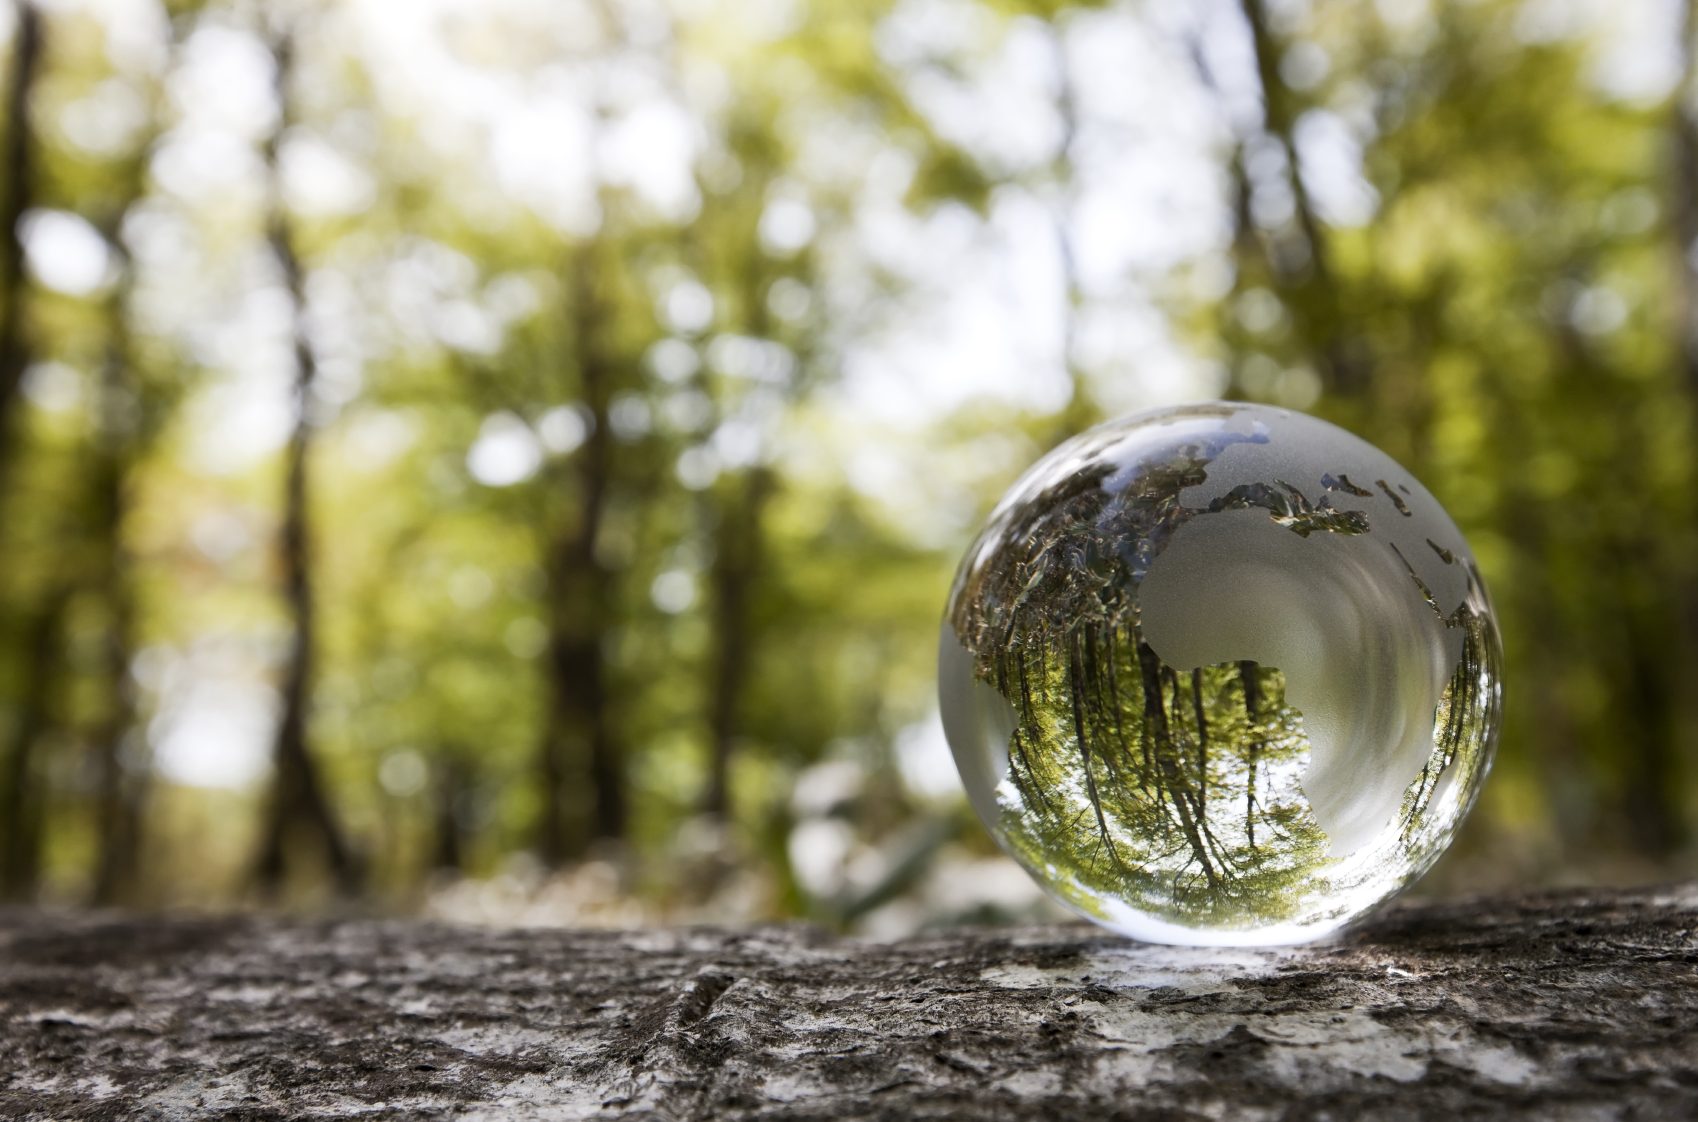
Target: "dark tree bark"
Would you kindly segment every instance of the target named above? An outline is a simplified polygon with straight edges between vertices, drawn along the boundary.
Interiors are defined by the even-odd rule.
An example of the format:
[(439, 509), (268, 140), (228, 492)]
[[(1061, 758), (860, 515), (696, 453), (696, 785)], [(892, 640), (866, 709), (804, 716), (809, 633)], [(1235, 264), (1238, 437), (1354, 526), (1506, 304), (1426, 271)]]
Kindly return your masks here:
[(473, 769), (457, 751), (445, 751), (437, 757), (432, 766), (433, 831), (432, 846), (432, 867), (435, 871), (461, 873), (464, 867), (467, 829), (466, 808), (474, 778)]
[(1288, 167), (1287, 179), (1294, 205), (1295, 231), (1281, 239), (1270, 233), (1257, 238), (1250, 208), (1251, 193), (1241, 142), (1232, 162), (1237, 196), (1238, 246), (1257, 248), (1282, 296), (1329, 396), (1342, 400), (1361, 396), (1369, 390), (1374, 363), (1361, 341), (1348, 334), (1340, 306), (1340, 293), (1323, 228), (1304, 178), (1296, 138), (1301, 107), (1279, 73), (1283, 48), (1269, 20), (1265, 0), (1240, 0), (1241, 11), (1249, 30), (1257, 74), (1263, 98), (1265, 134), (1280, 146)]
[[(572, 358), (589, 427), (584, 443), (573, 455), (572, 485), (576, 516), (563, 526), (552, 548), (548, 566), (550, 620), (548, 710), (538, 757), (539, 778), (545, 792), (538, 834), (539, 856), (552, 867), (581, 854), (589, 840), (621, 840), (626, 833), (627, 807), (625, 754), (610, 709), (610, 674), (604, 646), (618, 589), (618, 576), (597, 551), (616, 471), (610, 414), (619, 361), (606, 334), (610, 311), (599, 269), (606, 264), (594, 242), (573, 257), (571, 290)], [(582, 790), (586, 777), (591, 801), (587, 831), (577, 827), (574, 792)]]
[[(1652, 658), (1642, 644), (1634, 646), (1635, 693), (1651, 692), (1668, 705), (1660, 721), (1669, 731), (1655, 742), (1640, 741), (1630, 779), (1630, 814), (1642, 851), (1662, 856), (1679, 851), (1692, 836), (1681, 785), (1681, 755), (1692, 756), (1694, 707), (1685, 679), (1698, 662), (1698, 569), (1688, 551), (1680, 551), (1673, 582), (1679, 613), (1672, 645), (1681, 652), (1681, 659)], [(1672, 182), (1668, 200), (1679, 281), (1675, 340), (1689, 425), (1698, 430), (1698, 110), (1691, 102), (1698, 85), (1698, 0), (1681, 0), (1677, 48), (1681, 74), (1671, 98)], [(1698, 499), (1689, 474), (1687, 517), (1698, 523)]]
[(139, 761), (126, 758), (126, 739), (134, 735), (138, 711), (135, 685), (130, 672), (135, 646), (135, 603), (132, 573), (134, 562), (125, 542), (131, 468), (135, 455), (138, 392), (133, 375), (134, 356), (127, 323), (130, 286), (127, 263), (108, 310), (110, 338), (104, 365), (101, 408), (103, 416), (92, 462), (98, 578), (95, 590), (105, 599), (106, 615), (101, 662), (106, 694), (105, 711), (90, 737), (95, 776), (96, 855), (90, 895), (97, 904), (117, 903), (137, 882), (148, 768)]
[(1280, 73), (1280, 45), (1268, 20), (1265, 0), (1241, 0), (1242, 11), (1250, 31), (1257, 73), (1262, 92), (1266, 132), (1281, 146), (1287, 162), (1297, 224), (1302, 236), (1308, 259), (1304, 266), (1320, 287), (1331, 288), (1332, 279), (1328, 252), (1308, 189), (1302, 177), (1300, 158), (1295, 141), (1298, 108)]
[[(1625, 656), (1617, 668), (1619, 697), (1628, 703), (1635, 729), (1627, 737), (1621, 765), (1624, 783), (1621, 810), (1635, 853), (1665, 861), (1682, 850), (1687, 838), (1685, 792), (1680, 783), (1682, 769), (1675, 747), (1681, 735), (1683, 701), (1674, 692), (1683, 687), (1682, 674), (1693, 664), (1672, 660), (1660, 653), (1683, 642), (1679, 630), (1654, 604), (1628, 606), (1624, 623), (1632, 632), (1625, 638)], [(1624, 564), (1639, 564), (1640, 552), (1622, 550)], [(1667, 646), (1653, 646), (1649, 636), (1666, 636)]]
[(19, 704), (13, 715), (8, 741), (0, 758), (0, 870), (0, 900), (25, 901), (34, 897), (41, 873), (41, 854), (48, 793), (41, 770), (40, 749), (43, 740), (53, 727), (64, 667), (64, 623), (71, 596), (70, 583), (54, 586), (32, 612), (22, 630), (23, 680)]
[(730, 814), (730, 772), (737, 739), (741, 732), (741, 710), (757, 643), (752, 615), (754, 595), (762, 570), (765, 536), (764, 513), (777, 481), (769, 468), (757, 467), (735, 482), (720, 507), (710, 585), (713, 609), (713, 661), (710, 667), (709, 704), (710, 769), (703, 811), (724, 818)]
[[(731, 815), (730, 774), (738, 738), (743, 734), (742, 709), (763, 635), (756, 617), (756, 596), (765, 568), (767, 510), (778, 489), (779, 479), (769, 466), (757, 463), (723, 485), (712, 515), (713, 561), (709, 578), (713, 646), (707, 681), (708, 699), (709, 771), (703, 803), (704, 812), (725, 819)], [(727, 273), (726, 284), (741, 283), (741, 313), (744, 329), (755, 338), (775, 341), (778, 335), (766, 301), (770, 264), (759, 248), (758, 219), (743, 232), (744, 255)], [(704, 370), (703, 385), (713, 394)]]
[(0, 914), (0, 1114), (20, 1120), (130, 1118), (901, 1120), (1045, 1118), (1180, 1119), (1688, 1119), (1698, 1114), (1698, 889), (1406, 904), (1331, 946), (1261, 951), (1186, 950), (1135, 944), (1084, 926), (956, 930), (891, 944), (842, 942), (806, 928), (632, 932), (496, 931), (402, 923), (280, 923), (254, 919), (160, 921)]
[(105, 302), (107, 336), (99, 400), (99, 417), (91, 458), (95, 571), (92, 591), (104, 600), (105, 618), (100, 674), (105, 681), (105, 709), (90, 734), (95, 780), (96, 849), (89, 896), (97, 904), (114, 904), (134, 895), (139, 882), (145, 810), (150, 776), (137, 727), (139, 704), (131, 668), (136, 646), (135, 560), (125, 542), (134, 467), (145, 452), (151, 433), (131, 322), (136, 269), (123, 238), (123, 224), (145, 193), (153, 142), (151, 135), (122, 165), (116, 200), (99, 227), (118, 268), (117, 280)]
[[(37, 139), (30, 111), (44, 52), (43, 18), (33, 0), (15, 0), (17, 23), (5, 99), (7, 115), (0, 197), (0, 508), (8, 498), (7, 480), (15, 451), (16, 406), (31, 357), (26, 322), (27, 285), (21, 220), (34, 201)], [(0, 899), (23, 899), (33, 895), (39, 871), (42, 792), (37, 757), (38, 742), (51, 724), (50, 697), (60, 664), (62, 626), (70, 586), (54, 585), (36, 605), (1, 623), (18, 636), (23, 678), (0, 759)]]
[(1064, 25), (1052, 23), (1047, 32), (1056, 87), (1056, 106), (1062, 129), (1050, 169), (1051, 187), (1058, 193), (1052, 220), (1063, 281), (1062, 359), (1069, 385), (1069, 399), (1058, 420), (1059, 430), (1055, 442), (1071, 437), (1100, 420), (1100, 411), (1079, 355), (1079, 320), (1085, 297), (1074, 233), (1079, 194), (1076, 152), (1080, 124), (1076, 80), (1068, 52)]
[(26, 283), (21, 229), (23, 217), (34, 201), (37, 140), (30, 112), (43, 54), (42, 16), (33, 0), (14, 0), (17, 17), (12, 64), (6, 94), (7, 118), (3, 168), (5, 189), (0, 198), (0, 497), (6, 493), (5, 479), (12, 455), (16, 406), (24, 375), (30, 360), (25, 321), (25, 297)]
[[(722, 480), (705, 505), (703, 519), (714, 550), (707, 588), (712, 625), (712, 645), (706, 675), (709, 769), (701, 804), (704, 812), (724, 820), (731, 817), (731, 770), (742, 726), (744, 701), (765, 636), (757, 618), (756, 600), (766, 563), (766, 513), (781, 481), (767, 464), (756, 464)], [(732, 147), (742, 159), (749, 178), (735, 196), (715, 201), (717, 213), (704, 226), (717, 219), (737, 231), (729, 240), (734, 250), (716, 262), (707, 258), (694, 238), (691, 243), (698, 267), (718, 268), (717, 288), (735, 297), (734, 324), (753, 338), (780, 343), (783, 334), (770, 311), (768, 300), (775, 264), (760, 245), (760, 208), (745, 206), (745, 199), (762, 199), (776, 172), (758, 138), (740, 128), (733, 129)], [(698, 387), (715, 405), (712, 425), (721, 424), (730, 411), (724, 383), (705, 368), (697, 372)], [(785, 393), (793, 400), (801, 393), (807, 375), (800, 362)]]
[(1698, 36), (1698, 0), (1681, 0), (1678, 42), (1681, 78), (1670, 101), (1672, 144), (1672, 188), (1669, 199), (1680, 287), (1679, 334), (1678, 347), (1688, 398), (1698, 404), (1698, 263), (1693, 256), (1694, 247), (1698, 247), (1698, 110), (1691, 101), (1698, 75), (1694, 73), (1695, 40)]
[(282, 712), (273, 750), (274, 773), (254, 873), (255, 886), (267, 894), (279, 890), (286, 875), (292, 841), (310, 837), (319, 843), (333, 879), (344, 892), (356, 891), (359, 877), (356, 861), (331, 810), (308, 740), (317, 623), (310, 518), (310, 457), (315, 429), (311, 401), (318, 368), (305, 321), (304, 279), (292, 222), (282, 195), (277, 149), (291, 122), (294, 40), (286, 33), (274, 43), (279, 124), (264, 148), (272, 185), (268, 238), (292, 305), (295, 421), (288, 447), (279, 548), (284, 594), (292, 631), (281, 683)]

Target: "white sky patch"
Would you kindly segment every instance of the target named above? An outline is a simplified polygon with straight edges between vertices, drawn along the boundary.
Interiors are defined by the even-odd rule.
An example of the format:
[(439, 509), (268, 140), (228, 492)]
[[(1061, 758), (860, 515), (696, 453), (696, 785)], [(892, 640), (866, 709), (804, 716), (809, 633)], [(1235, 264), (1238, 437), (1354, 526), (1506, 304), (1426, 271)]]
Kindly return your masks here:
[(897, 765), (904, 784), (914, 796), (929, 800), (958, 800), (964, 797), (961, 781), (939, 717), (935, 712), (930, 718), (902, 730), (895, 739), (894, 748)]
[(203, 389), (189, 400), (180, 424), (186, 439), (186, 459), (193, 470), (216, 477), (239, 474), (273, 455), (285, 445), (297, 417), (294, 396), (293, 306), (287, 292), (259, 272), (270, 263), (258, 255), (249, 260), (240, 291), (218, 294), (218, 301), (194, 318), (189, 341), (196, 358), (212, 372)]
[(600, 216), (595, 183), (586, 173), (596, 155), (595, 132), (590, 110), (582, 104), (583, 94), (561, 73), (538, 83), (532, 97), (514, 96), (504, 112), (491, 122), (489, 162), (503, 191), (564, 232), (583, 235), (594, 231)]
[(156, 178), (164, 189), (194, 206), (235, 200), (251, 206), (261, 198), (263, 166), (251, 143), (229, 130), (217, 128), (191, 129), (184, 127), (168, 132), (156, 148), (151, 167)]
[(321, 138), (306, 134), (297, 134), (289, 138), (282, 148), (281, 159), (284, 189), (290, 207), (303, 215), (327, 217), (360, 213), (370, 207), (376, 196), (376, 185), (366, 170)]
[(764, 246), (773, 252), (782, 255), (792, 254), (807, 246), (813, 239), (817, 229), (814, 213), (803, 199), (781, 195), (769, 201), (760, 221), (759, 233)]
[[(1062, 121), (1054, 106), (1055, 70), (1050, 31), (1037, 21), (1018, 20), (1000, 34), (981, 23), (983, 15), (963, 11), (961, 0), (908, 0), (880, 30), (879, 47), (886, 60), (905, 72), (907, 93), (944, 138), (976, 153), (998, 174), (1012, 174), (1042, 166), (1054, 158), (1063, 136)], [(992, 54), (963, 79), (936, 64), (994, 44)], [(961, 37), (953, 37), (945, 29), (954, 29)]]
[(97, 85), (86, 95), (66, 105), (59, 115), (58, 124), (61, 131), (74, 145), (93, 155), (110, 158), (126, 152), (133, 146), (147, 124), (146, 106), (136, 88), (118, 79), (107, 79)]
[(208, 476), (234, 476), (283, 449), (294, 424), (294, 404), (287, 370), (276, 364), (269, 369), (253, 367), (231, 371), (190, 399), (181, 425), (187, 437), (186, 455), (190, 468)]
[(175, 697), (169, 698), (150, 728), (156, 770), (167, 780), (187, 786), (244, 790), (258, 785), (269, 774), (271, 742), (276, 728), (278, 698), (272, 688), (249, 680), (230, 680), (208, 659)]
[(1606, 93), (1626, 100), (1650, 102), (1665, 97), (1679, 79), (1680, 51), (1678, 30), (1680, 17), (1679, 0), (1524, 0), (1513, 26), (1516, 33), (1524, 42), (1535, 43), (1588, 38), (1595, 44), (1590, 78)]
[(274, 67), (270, 51), (254, 34), (218, 23), (206, 23), (196, 29), (182, 46), (179, 62), (166, 80), (170, 99), (179, 116), (196, 127), (222, 130), (247, 140), (257, 140), (275, 128), (279, 110), (273, 93)]
[(701, 203), (692, 171), (698, 148), (698, 129), (696, 123), (678, 107), (657, 98), (643, 102), (608, 127), (601, 136), (598, 151), (602, 176), (608, 183), (630, 187), (662, 217), (675, 223), (689, 220)]
[(1601, 36), (1603, 45), (1594, 64), (1593, 77), (1609, 94), (1629, 100), (1651, 102), (1666, 96), (1679, 81), (1681, 60), (1679, 40), (1679, 0), (1644, 0), (1604, 3), (1600, 0), (1591, 0), (1592, 30)]
[(831, 391), (849, 418), (914, 432), (979, 397), (1043, 411), (1065, 404), (1067, 389), (1059, 354), (1061, 297), (1055, 233), (1048, 213), (1028, 197), (1009, 194), (987, 232), (961, 208), (949, 208), (923, 222), (895, 212), (870, 217), (870, 248), (916, 281), (916, 290), (880, 335), (850, 347), (844, 383)]
[(651, 585), (651, 600), (660, 611), (675, 616), (689, 610), (696, 602), (698, 595), (696, 578), (692, 573), (679, 569), (669, 569), (657, 575)]
[(1128, 275), (1155, 281), (1178, 264), (1208, 250), (1223, 237), (1222, 178), (1217, 156), (1229, 133), (1216, 95), (1201, 84), (1194, 61), (1178, 41), (1148, 22), (1112, 10), (1073, 19), (1067, 40), (1082, 117), (1074, 157), (1079, 205), (1074, 218), (1074, 238), (1086, 288), (1099, 294), (1112, 291)]
[(536, 432), (544, 448), (556, 455), (568, 455), (582, 445), (591, 431), (592, 422), (588, 415), (588, 410), (581, 406), (570, 405), (551, 408), (539, 418)]
[(791, 868), (803, 889), (816, 898), (829, 898), (840, 892), (846, 881), (845, 866), (855, 849), (856, 839), (854, 827), (843, 818), (808, 818), (796, 825), (789, 835), (787, 849)]
[(467, 469), (474, 479), (485, 486), (497, 488), (511, 486), (532, 478), (540, 468), (543, 460), (542, 447), (535, 433), (523, 420), (510, 413), (502, 412), (490, 416), (483, 422), (478, 436), (467, 454)]
[(108, 285), (113, 278), (113, 262), (105, 239), (88, 221), (78, 215), (56, 210), (37, 210), (25, 215), (21, 233), (31, 273), (46, 287), (71, 296), (90, 296)]
[(661, 307), (662, 315), (673, 330), (685, 334), (697, 334), (707, 329), (713, 320), (715, 305), (711, 292), (699, 282), (692, 279), (684, 279), (672, 285), (665, 294)]
[[(1099, 322), (1119, 316), (1144, 324), (1153, 313), (1152, 294), (1177, 265), (1217, 250), (1229, 234), (1217, 151), (1228, 135), (1215, 93), (1204, 88), (1181, 43), (1161, 26), (1122, 11), (1074, 15), (1059, 37), (1029, 21), (1015, 21), (988, 60), (962, 57), (961, 42), (979, 48), (993, 36), (954, 0), (917, 0), (903, 6), (880, 40), (892, 64), (909, 68), (916, 98), (939, 131), (963, 144), (991, 169), (1018, 174), (1019, 182), (998, 188), (986, 223), (955, 207), (919, 221), (891, 205), (863, 213), (860, 244), (871, 259), (911, 280), (914, 292), (884, 331), (853, 346), (842, 393), (847, 415), (912, 433), (975, 400), (990, 399), (1037, 411), (1059, 409), (1069, 394), (1063, 349), (1067, 283), (1059, 250), (1063, 227), (1071, 239), (1086, 301), (1078, 319)], [(1113, 379), (1105, 399), (1166, 400), (1208, 395), (1218, 382), (1169, 332), (1142, 327), (1138, 347), (1109, 362), (1100, 343), (1116, 336), (1098, 329), (1079, 353), (1094, 381)], [(1062, 134), (1058, 110), (1058, 50), (1068, 66), (1079, 117), (1069, 183), (1054, 183), (1052, 166)], [(962, 80), (927, 64), (941, 54), (967, 74)]]
[(1298, 120), (1295, 131), (1295, 141), (1304, 184), (1308, 189), (1321, 219), (1336, 227), (1363, 226), (1371, 220), (1378, 204), (1378, 195), (1364, 176), (1362, 167), (1363, 153), (1362, 144), (1342, 118), (1330, 111), (1317, 109), (1307, 112)]
[[(466, 336), (467, 322), (458, 322), (444, 310), (453, 303), (468, 303), (479, 273), (476, 265), (469, 257), (436, 241), (412, 238), (393, 248), (381, 284), (382, 318), (407, 342), (427, 349), (442, 341), (445, 332), (451, 337)], [(477, 340), (461, 337), (462, 344)], [(491, 323), (489, 327), (499, 332), (499, 325)]]

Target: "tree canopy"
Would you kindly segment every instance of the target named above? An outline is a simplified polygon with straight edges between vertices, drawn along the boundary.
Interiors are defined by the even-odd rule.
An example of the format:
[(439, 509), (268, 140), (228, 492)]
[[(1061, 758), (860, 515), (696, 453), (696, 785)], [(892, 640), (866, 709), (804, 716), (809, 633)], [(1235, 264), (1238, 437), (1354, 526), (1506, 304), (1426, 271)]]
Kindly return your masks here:
[[(1698, 641), (1698, 132), (1690, 2), (1664, 16), (1496, 0), (1114, 0), (623, 0), (288, 3), (283, 0), (11, 0), (5, 18), (0, 257), (0, 896), (152, 905), (362, 898), (381, 908), (526, 909), (568, 920), (801, 915), (878, 930), (1034, 909), (959, 797), (937, 724), (933, 656), (950, 572), (999, 495), (1042, 451), (1100, 419), (1134, 408), (1221, 396), (1312, 410), (1387, 449), (1444, 503), (1472, 543), (1504, 629), (1506, 709), (1496, 775), (1438, 878), (1449, 885), (1660, 876), (1693, 868)], [(1242, 670), (1219, 667), (1209, 721), (1247, 720)]]

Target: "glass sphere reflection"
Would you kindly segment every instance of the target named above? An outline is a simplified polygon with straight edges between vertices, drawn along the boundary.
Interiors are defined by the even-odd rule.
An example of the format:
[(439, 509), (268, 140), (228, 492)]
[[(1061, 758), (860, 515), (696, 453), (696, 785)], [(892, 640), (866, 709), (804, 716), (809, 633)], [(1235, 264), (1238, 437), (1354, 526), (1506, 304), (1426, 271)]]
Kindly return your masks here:
[(964, 559), (953, 588), (940, 643), (940, 700), (946, 732), (973, 806), (1001, 845), (1059, 900), (1086, 916), (1141, 940), (1209, 945), (1290, 943), (1324, 936), (1366, 912), (1426, 871), (1450, 842), (1488, 770), (1500, 708), (1500, 649), (1492, 612), (1472, 554), (1440, 504), (1389, 456), (1339, 428), (1303, 414), (1255, 405), (1209, 404), (1149, 412), (1103, 425), (1059, 447), (1030, 470), (1003, 500)]

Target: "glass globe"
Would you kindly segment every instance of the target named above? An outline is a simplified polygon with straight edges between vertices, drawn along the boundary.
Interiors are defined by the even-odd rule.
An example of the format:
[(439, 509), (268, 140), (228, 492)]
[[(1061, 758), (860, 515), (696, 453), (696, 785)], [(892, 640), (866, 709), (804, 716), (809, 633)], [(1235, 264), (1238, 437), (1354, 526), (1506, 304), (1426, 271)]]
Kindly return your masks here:
[(1488, 598), (1467, 543), (1434, 498), (1388, 455), (1328, 422), (1273, 407), (1214, 403), (1148, 412), (1099, 426), (1052, 451), (1015, 484), (966, 555), (954, 584), (940, 642), (939, 694), (945, 729), (972, 804), (999, 843), (1056, 898), (1083, 915), (1140, 940), (1197, 945), (1273, 945), (1317, 939), (1362, 915), (1425, 872), (1450, 842), (1489, 769), (1501, 704), (1501, 651)]

